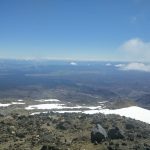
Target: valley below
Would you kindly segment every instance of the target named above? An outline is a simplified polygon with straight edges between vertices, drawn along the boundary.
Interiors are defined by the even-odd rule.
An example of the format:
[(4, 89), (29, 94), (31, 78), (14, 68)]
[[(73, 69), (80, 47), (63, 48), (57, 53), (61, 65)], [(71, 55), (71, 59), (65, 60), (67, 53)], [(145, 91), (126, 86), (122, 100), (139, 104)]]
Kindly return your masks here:
[(106, 62), (78, 62), (74, 63), (61, 61), (48, 62), (20, 61), (8, 61), (0, 60), (0, 150), (126, 150), (130, 149), (137, 150), (150, 150), (150, 101), (149, 97), (150, 89), (150, 77), (148, 72), (128, 71), (124, 71), (117, 68), (120, 62), (117, 62), (106, 65)]

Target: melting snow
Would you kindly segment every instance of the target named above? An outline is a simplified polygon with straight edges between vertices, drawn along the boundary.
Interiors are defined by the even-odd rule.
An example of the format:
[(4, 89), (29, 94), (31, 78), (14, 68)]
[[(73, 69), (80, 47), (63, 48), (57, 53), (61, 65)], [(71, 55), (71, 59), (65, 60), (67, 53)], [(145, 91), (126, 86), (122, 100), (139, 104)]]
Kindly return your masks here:
[(13, 102), (5, 104), (0, 103), (0, 107), (7, 107), (11, 105), (21, 104), (25, 104), (26, 103), (18, 102)]
[(50, 110), (55, 109), (88, 109), (92, 110), (96, 109), (100, 109), (103, 107), (99, 106), (80, 106), (80, 105), (69, 107), (70, 106), (65, 106), (65, 104), (59, 104), (55, 103), (57, 104), (42, 104), (34, 105), (30, 105), (27, 107), (24, 108), (28, 110), (39, 109), (46, 109)]
[(18, 104), (26, 104), (22, 102), (13, 102), (10, 104), (15, 104), (13, 105)]
[[(71, 106), (67, 106), (64, 104), (56, 103), (46, 104), (30, 105), (24, 108), (27, 110), (41, 109), (41, 110), (45, 109), (50, 110), (54, 110), (54, 112), (63, 113), (77, 113), (94, 114), (100, 113), (107, 114), (114, 114), (131, 118), (133, 119), (142, 121), (150, 124), (150, 110), (145, 109), (137, 106), (133, 106), (125, 108), (117, 109), (113, 110), (107, 109), (103, 109), (102, 105), (107, 102), (106, 101), (102, 102), (97, 102), (101, 105), (99, 106), (88, 106), (84, 105), (80, 106), (81, 105)], [(5, 104), (0, 103), (0, 107), (7, 107), (14, 104), (26, 104), (20, 101), (24, 101), (22, 100), (18, 100), (18, 102), (14, 102)], [(41, 102), (61, 102), (57, 99), (49, 99), (45, 100), (44, 99), (40, 100), (36, 100), (36, 101)], [(36, 112), (31, 114), (32, 115), (42, 113), (40, 112)], [(48, 113), (46, 112), (41, 112), (44, 113)], [(76, 109), (78, 110), (75, 110)]]
[(30, 114), (31, 115), (35, 115), (43, 113), (49, 113), (47, 112), (35, 112)]
[(117, 115), (128, 117), (133, 119), (142, 121), (150, 124), (150, 110), (145, 109), (140, 107), (134, 106), (129, 107), (120, 109), (113, 110), (105, 109), (99, 111), (100, 113), (109, 114), (119, 114)]
[(59, 102), (61, 100), (55, 99), (42, 99), (40, 100), (36, 100), (34, 101), (43, 102)]
[(7, 107), (11, 105), (12, 104), (7, 103), (9, 104), (4, 104), (0, 103), (0, 107)]
[(73, 110), (74, 111), (70, 110), (72, 111), (68, 110), (70, 111), (54, 111), (52, 112), (61, 113), (82, 113), (82, 111), (78, 111), (77, 109), (77, 111)]
[(109, 102), (107, 101), (102, 101), (97, 103), (102, 104)]
[(24, 108), (27, 110), (40, 109), (62, 109), (64, 104), (41, 104), (37, 105), (31, 105), (27, 107)]
[[(100, 106), (94, 107), (77, 106), (73, 107), (69, 107), (65, 106), (62, 104), (43, 104), (39, 105), (32, 105), (25, 108), (28, 109), (59, 109), (76, 109), (74, 108), (80, 109), (87, 108), (91, 110), (61, 110), (57, 111), (57, 110), (53, 112), (62, 113), (77, 113), (94, 114), (100, 113), (107, 114), (114, 114), (127, 117), (137, 120), (145, 122), (150, 124), (150, 110), (145, 109), (140, 107), (134, 106), (129, 107), (125, 108), (118, 109), (114, 110), (106, 109), (101, 109), (101, 107)], [(38, 113), (40, 113), (39, 111)], [(33, 113), (32, 114), (33, 116)]]
[(95, 110), (91, 110), (83, 111), (83, 113), (88, 114), (94, 114), (98, 113), (109, 114), (114, 114), (127, 117), (137, 120), (139, 120), (150, 124), (150, 110), (145, 109), (140, 107), (135, 106), (131, 106), (131, 107), (124, 108), (113, 110), (107, 109)]

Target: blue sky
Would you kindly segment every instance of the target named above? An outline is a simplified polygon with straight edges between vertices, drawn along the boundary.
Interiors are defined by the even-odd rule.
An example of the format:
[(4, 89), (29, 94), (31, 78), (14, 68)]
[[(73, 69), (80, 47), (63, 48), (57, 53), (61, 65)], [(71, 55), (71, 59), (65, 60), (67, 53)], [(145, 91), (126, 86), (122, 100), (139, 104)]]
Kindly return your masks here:
[(150, 8), (149, 10), (150, 0), (0, 0), (0, 58), (38, 58), (61, 59), (90, 60), (128, 60), (135, 61), (150, 60)]

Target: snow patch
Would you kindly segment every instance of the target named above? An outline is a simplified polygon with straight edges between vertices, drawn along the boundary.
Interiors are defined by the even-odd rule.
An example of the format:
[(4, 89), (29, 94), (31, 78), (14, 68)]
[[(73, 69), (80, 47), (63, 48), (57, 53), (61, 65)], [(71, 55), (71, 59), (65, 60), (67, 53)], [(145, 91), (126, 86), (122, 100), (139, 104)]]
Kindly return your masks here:
[(0, 103), (0, 107), (7, 107), (11, 105), (12, 104), (7, 103), (9, 104), (4, 104)]
[(31, 105), (27, 107), (25, 107), (26, 110), (30, 110), (39, 109), (50, 109), (48, 110), (55, 109), (62, 109), (64, 104), (41, 104), (37, 105)]
[(82, 113), (89, 114), (101, 113), (106, 114), (114, 114), (127, 117), (137, 120), (145, 122), (150, 124), (150, 110), (145, 109), (140, 107), (135, 106), (131, 106), (131, 107), (124, 108), (113, 110), (107, 109), (95, 110), (91, 110), (85, 111)]
[[(134, 106), (130, 106), (132, 107), (123, 108), (114, 110), (106, 109), (99, 109), (100, 107), (97, 107), (98, 108), (97, 110), (96, 107), (88, 107), (85, 108), (92, 108), (89, 110), (64, 110), (54, 111), (52, 112), (63, 113), (78, 113), (91, 114), (95, 114), (102, 113), (107, 115), (108, 114), (114, 114), (118, 115), (123, 116), (137, 120), (150, 124), (150, 110), (145, 109), (140, 107)], [(35, 108), (42, 109), (47, 109), (45, 108), (52, 109), (69, 109), (80, 108), (84, 108), (80, 106), (72, 107), (65, 107), (61, 105), (49, 104), (43, 104), (39, 106), (34, 105), (36, 106), (30, 106), (25, 109), (37, 109)], [(35, 114), (38, 114), (42, 112), (40, 112), (35, 112)], [(34, 115), (34, 113), (31, 114)]]
[(47, 112), (35, 112), (30, 114), (31, 115), (37, 115), (43, 113), (49, 113)]
[(109, 102), (107, 101), (101, 101), (103, 102), (98, 102), (99, 104), (103, 104)]
[(43, 102), (60, 102), (60, 100), (56, 99), (42, 99), (40, 100), (36, 100), (34, 101)]
[(46, 109), (50, 110), (55, 109), (88, 109), (93, 110), (98, 109), (98, 110), (102, 108), (102, 106), (82, 106), (78, 105), (74, 106), (70, 107), (72, 106), (65, 106), (65, 104), (61, 104), (55, 103), (57, 104), (42, 104), (34, 105), (30, 105), (27, 107), (25, 107), (26, 110), (41, 109)]
[(20, 104), (26, 104), (22, 102), (13, 102), (10, 104), (15, 104), (13, 105)]

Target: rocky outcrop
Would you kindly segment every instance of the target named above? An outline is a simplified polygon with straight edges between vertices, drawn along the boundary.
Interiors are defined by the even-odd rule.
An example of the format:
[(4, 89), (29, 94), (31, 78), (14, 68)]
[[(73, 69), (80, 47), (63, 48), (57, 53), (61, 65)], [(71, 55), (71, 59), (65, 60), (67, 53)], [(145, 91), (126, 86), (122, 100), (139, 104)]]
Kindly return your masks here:
[(59, 114), (50, 113), (46, 114), (43, 114), (31, 116), (8, 116), (0, 116), (0, 150), (27, 150), (31, 149), (36, 150), (79, 150), (79, 149), (94, 150), (98, 149), (103, 150), (126, 150), (131, 149), (146, 150), (150, 150), (150, 125), (142, 122), (120, 116), (112, 115), (94, 114), (96, 115), (76, 114)]
[(117, 127), (113, 128), (108, 131), (108, 138), (111, 139), (123, 139), (124, 137), (123, 132)]
[(96, 126), (92, 129), (91, 136), (91, 142), (94, 143), (99, 143), (106, 139), (107, 138), (107, 134), (105, 130), (100, 124), (96, 124)]

